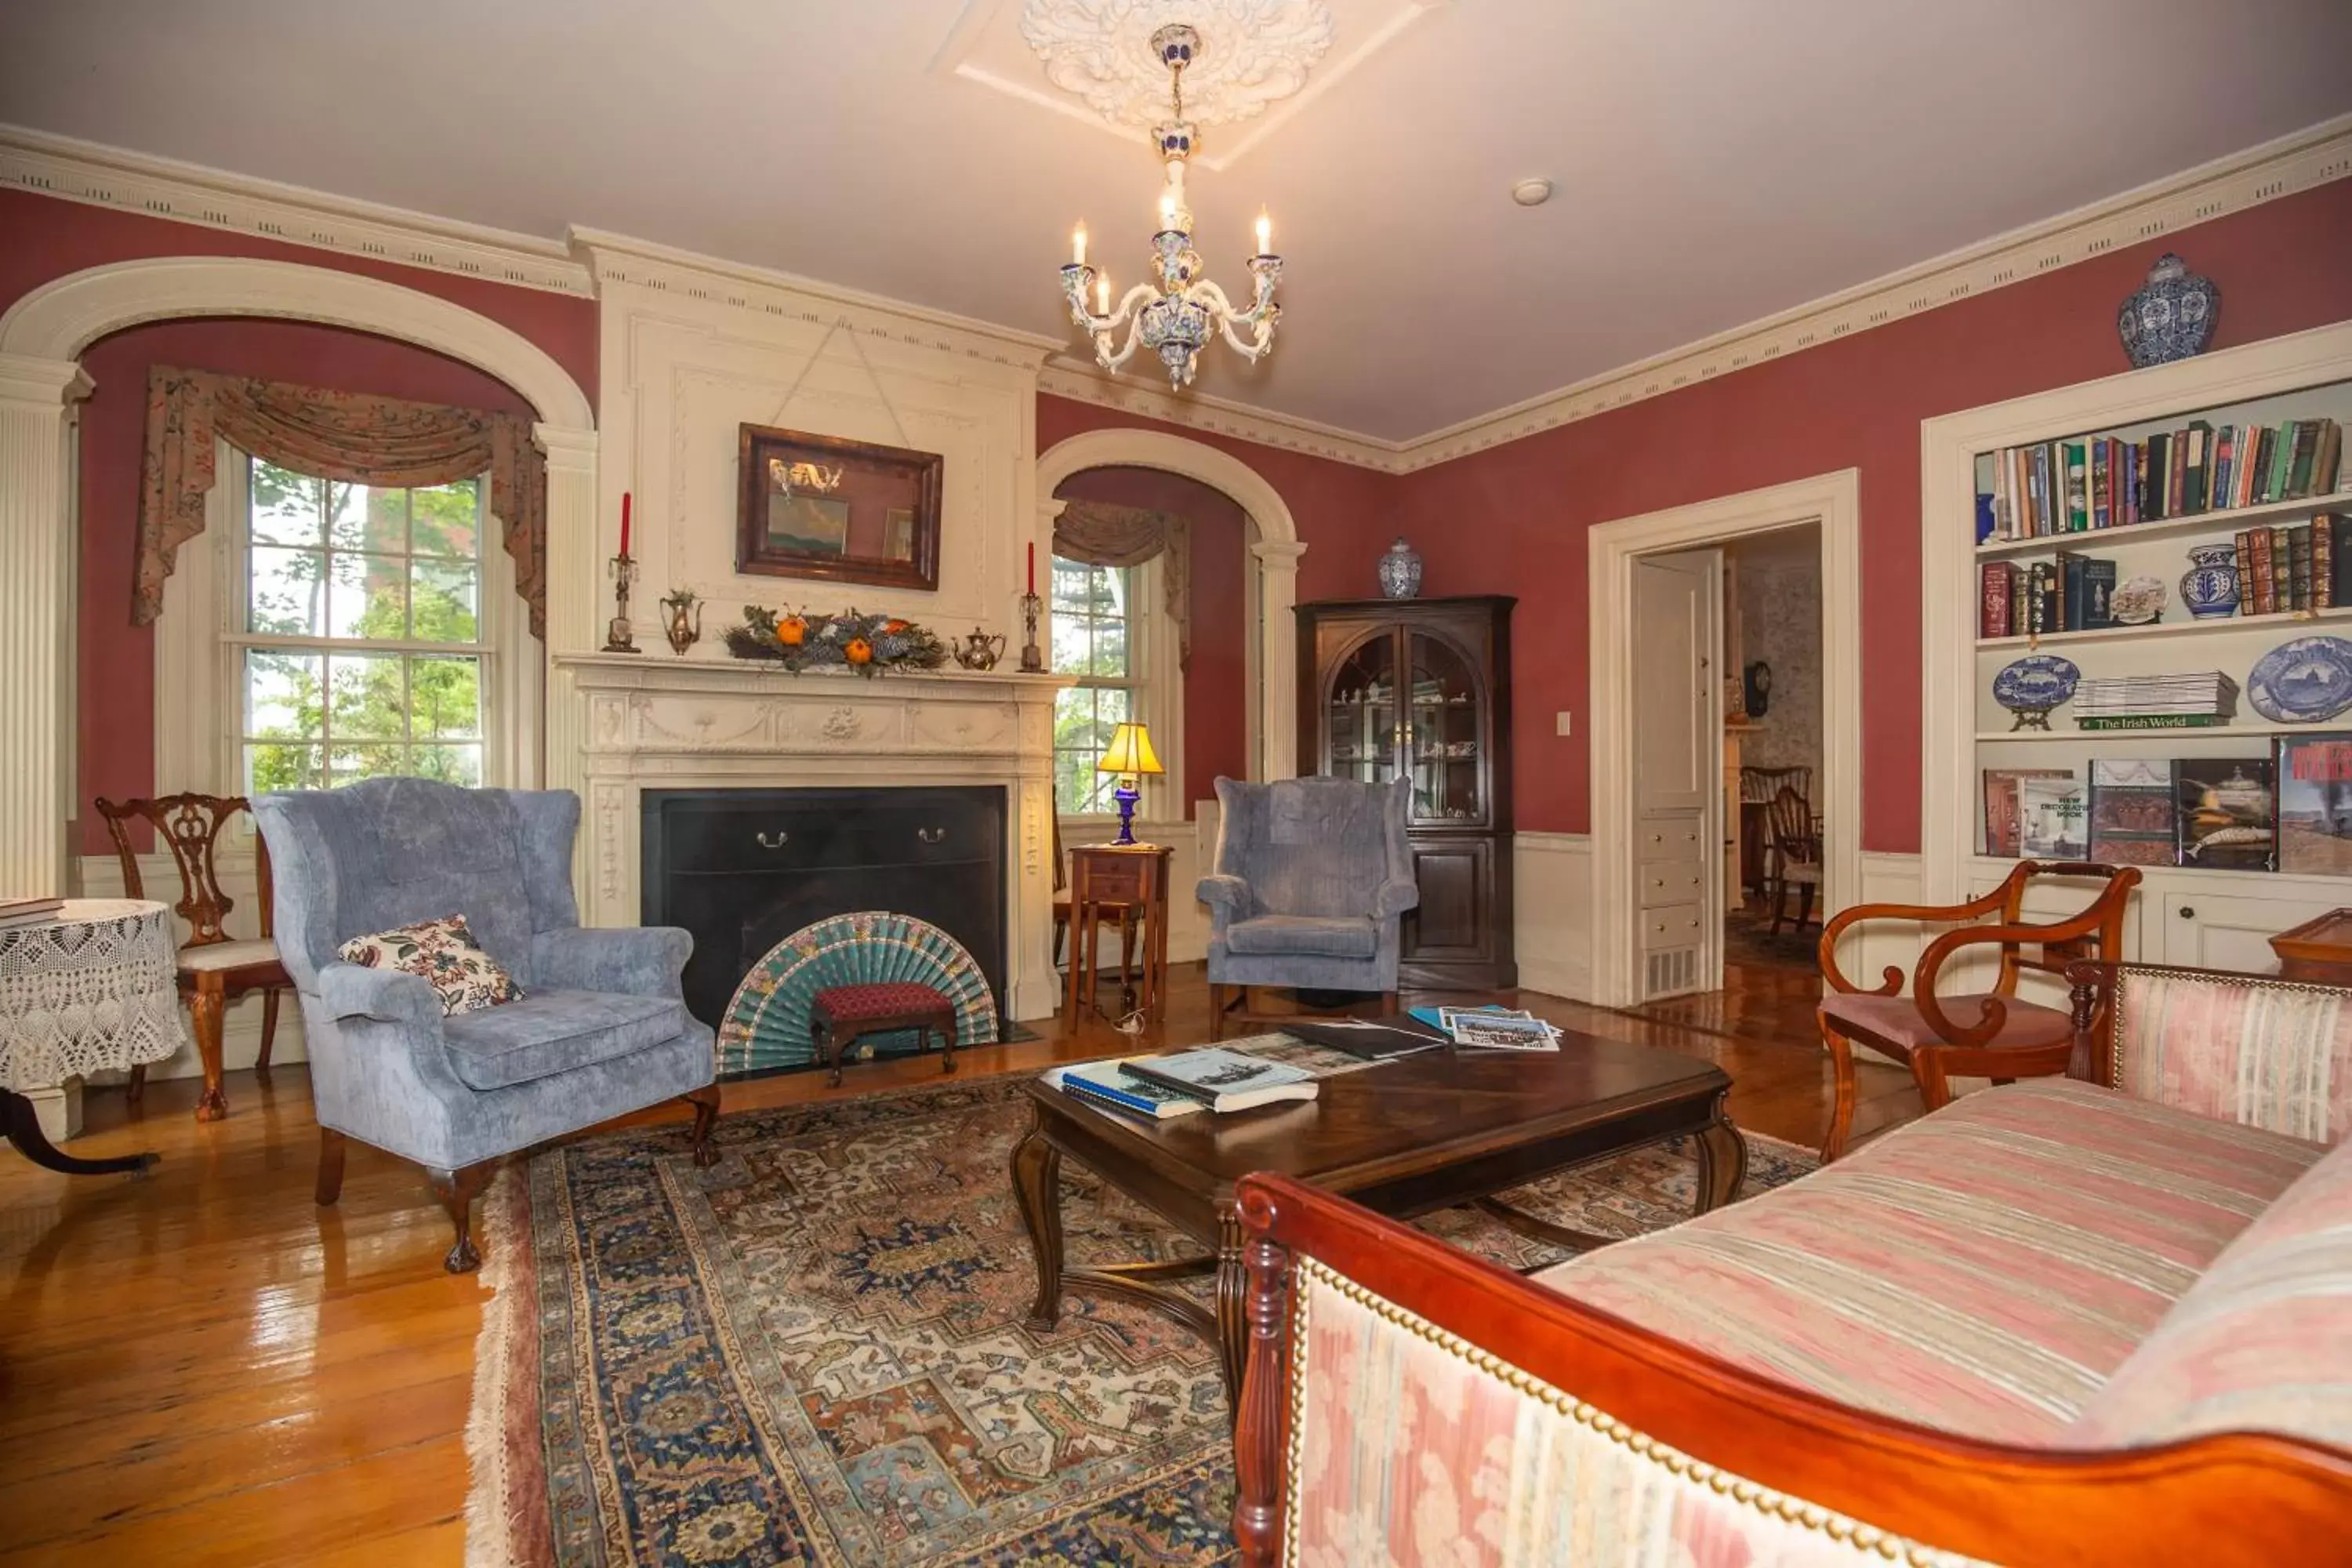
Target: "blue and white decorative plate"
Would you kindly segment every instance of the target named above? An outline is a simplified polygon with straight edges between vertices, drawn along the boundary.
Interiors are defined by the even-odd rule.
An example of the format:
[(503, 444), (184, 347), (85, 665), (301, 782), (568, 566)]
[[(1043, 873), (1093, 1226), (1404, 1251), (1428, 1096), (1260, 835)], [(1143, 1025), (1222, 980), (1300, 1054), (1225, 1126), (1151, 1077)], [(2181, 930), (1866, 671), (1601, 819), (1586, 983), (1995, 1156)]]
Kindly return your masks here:
[(2247, 690), (2253, 708), (2265, 718), (2282, 723), (2307, 723), (2326, 721), (2352, 707), (2352, 642), (2337, 637), (2315, 636), (2294, 639), (2272, 649), (2258, 661), (2248, 677)]
[(2003, 668), (1995, 677), (1992, 690), (1996, 702), (2013, 711), (2046, 711), (2063, 704), (2074, 696), (2080, 676), (2078, 667), (2064, 658), (2045, 654), (2030, 654)]
[[(967, 949), (941, 930), (912, 916), (872, 910), (827, 918), (799, 930), (777, 943), (751, 968), (733, 995), (717, 1037), (717, 1068), (720, 1076), (811, 1065), (815, 1060), (811, 1031), (812, 1003), (818, 991), (838, 985), (901, 982), (922, 984), (942, 994), (956, 1006), (958, 1047), (993, 1043), (998, 1037), (998, 1011), (984, 973)], [(882, 1044), (918, 1051), (921, 1046), (914, 1031), (905, 1031), (903, 1041), (879, 1036)]]

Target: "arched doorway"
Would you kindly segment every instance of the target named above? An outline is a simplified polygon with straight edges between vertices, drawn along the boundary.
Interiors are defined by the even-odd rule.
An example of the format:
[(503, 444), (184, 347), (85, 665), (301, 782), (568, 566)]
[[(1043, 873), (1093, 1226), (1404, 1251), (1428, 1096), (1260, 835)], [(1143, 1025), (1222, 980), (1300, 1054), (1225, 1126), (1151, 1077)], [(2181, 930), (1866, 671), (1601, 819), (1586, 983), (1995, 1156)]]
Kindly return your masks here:
[(1255, 696), (1248, 706), (1247, 757), (1252, 778), (1286, 778), (1297, 773), (1296, 683), (1296, 625), (1297, 563), (1306, 547), (1298, 539), (1295, 521), (1278, 491), (1245, 462), (1222, 449), (1161, 431), (1118, 427), (1085, 432), (1055, 444), (1038, 460), (1037, 492), (1044, 515), (1039, 531), (1049, 540), (1058, 503), (1052, 498), (1066, 480), (1085, 469), (1122, 467), (1155, 468), (1188, 477), (1221, 491), (1240, 505), (1251, 522), (1250, 617), (1255, 626), (1244, 689)]
[[(534, 434), (548, 456), (549, 581), (576, 590), (550, 595), (549, 647), (586, 647), (594, 600), (594, 425), (586, 393), (551, 356), (510, 329), (446, 300), (385, 281), (323, 268), (249, 258), (174, 257), (124, 261), (70, 274), (28, 293), (0, 317), (0, 663), (13, 677), (0, 685), (0, 754), (39, 761), (9, 769), (0, 782), (0, 886), (40, 894), (68, 888), (67, 826), (73, 799), (75, 477), (73, 468), (75, 406), (91, 387), (79, 360), (91, 342), (124, 328), (173, 318), (259, 316), (314, 321), (404, 341), (467, 363), (513, 387), (539, 415)], [(544, 745), (551, 761), (576, 756), (580, 738), (572, 704), (559, 700), (560, 677), (551, 679)], [(558, 763), (549, 783), (572, 783)]]

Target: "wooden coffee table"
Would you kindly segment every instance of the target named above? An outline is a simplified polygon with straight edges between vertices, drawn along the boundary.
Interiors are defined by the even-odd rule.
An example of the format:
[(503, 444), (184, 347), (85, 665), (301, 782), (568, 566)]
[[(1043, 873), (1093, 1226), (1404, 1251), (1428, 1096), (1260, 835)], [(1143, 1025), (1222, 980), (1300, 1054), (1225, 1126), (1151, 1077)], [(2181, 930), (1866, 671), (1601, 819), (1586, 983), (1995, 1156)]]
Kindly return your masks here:
[[(1023, 1086), (1033, 1104), (1033, 1127), (1013, 1153), (1012, 1177), (1037, 1260), (1038, 1289), (1027, 1322), (1040, 1331), (1056, 1326), (1065, 1289), (1107, 1291), (1143, 1302), (1202, 1334), (1220, 1349), (1229, 1404), (1238, 1394), (1247, 1340), (1242, 1232), (1233, 1202), (1235, 1182), (1251, 1172), (1278, 1172), (1343, 1195), (1382, 1215), (1402, 1219), (1454, 1205), (1474, 1205), (1525, 1236), (1580, 1250), (1612, 1239), (1562, 1228), (1496, 1202), (1492, 1194), (1554, 1173), (1685, 1134), (1695, 1136), (1699, 1173), (1696, 1213), (1734, 1199), (1746, 1173), (1747, 1149), (1722, 1109), (1731, 1080), (1718, 1067), (1698, 1058), (1570, 1032), (1556, 1055), (1438, 1049), (1324, 1079), (1318, 1100), (1151, 1123), (1097, 1108), (1034, 1079)], [(1213, 1250), (1209, 1258), (1066, 1268), (1058, 1174), (1066, 1155)], [(1217, 1275), (1213, 1312), (1165, 1282), (1213, 1271)]]

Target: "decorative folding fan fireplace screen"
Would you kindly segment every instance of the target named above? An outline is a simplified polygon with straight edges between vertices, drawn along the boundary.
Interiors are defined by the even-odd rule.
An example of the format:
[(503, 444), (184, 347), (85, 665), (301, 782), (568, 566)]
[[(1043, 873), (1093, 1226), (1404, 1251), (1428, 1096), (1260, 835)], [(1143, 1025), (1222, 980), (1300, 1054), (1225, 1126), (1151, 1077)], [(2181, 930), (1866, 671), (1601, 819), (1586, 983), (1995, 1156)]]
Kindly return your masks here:
[[(924, 984), (948, 997), (956, 1008), (959, 1047), (996, 1042), (1000, 1026), (996, 1005), (982, 967), (963, 946), (936, 926), (909, 916), (877, 910), (834, 916), (804, 927), (780, 942), (751, 968), (736, 991), (718, 1034), (718, 1071), (725, 1078), (813, 1065), (816, 1061), (811, 1029), (812, 1001), (820, 991), (834, 986), (898, 982)], [(919, 1033), (875, 1037), (876, 1048), (884, 1055), (920, 1049)]]

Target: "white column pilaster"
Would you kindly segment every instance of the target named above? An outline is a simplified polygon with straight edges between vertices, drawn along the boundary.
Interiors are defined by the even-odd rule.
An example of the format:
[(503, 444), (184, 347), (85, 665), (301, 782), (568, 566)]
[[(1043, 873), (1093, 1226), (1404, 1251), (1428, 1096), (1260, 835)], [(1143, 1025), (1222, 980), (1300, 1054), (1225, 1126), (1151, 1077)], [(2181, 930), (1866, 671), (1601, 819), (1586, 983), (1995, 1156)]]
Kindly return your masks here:
[(1290, 778), (1297, 775), (1297, 626), (1296, 616), (1297, 561), (1308, 546), (1297, 542), (1258, 542), (1250, 546), (1260, 571), (1261, 640), (1260, 650), (1264, 699), (1261, 715), (1269, 780)]
[[(587, 710), (573, 675), (554, 656), (592, 651), (601, 645), (606, 591), (597, 508), (596, 471), (598, 439), (596, 432), (540, 425), (533, 432), (547, 458), (547, 669), (542, 727), (543, 751), (541, 776), (547, 788), (571, 789), (581, 795), (584, 810), (590, 809), (586, 764)], [(581, 908), (592, 921), (607, 911), (592, 911), (586, 858), (576, 846), (572, 879)]]
[(74, 405), (91, 385), (78, 363), (0, 353), (0, 891), (9, 895), (58, 895), (68, 891), (67, 840), (77, 726), (74, 711), (75, 553), (72, 461)]

